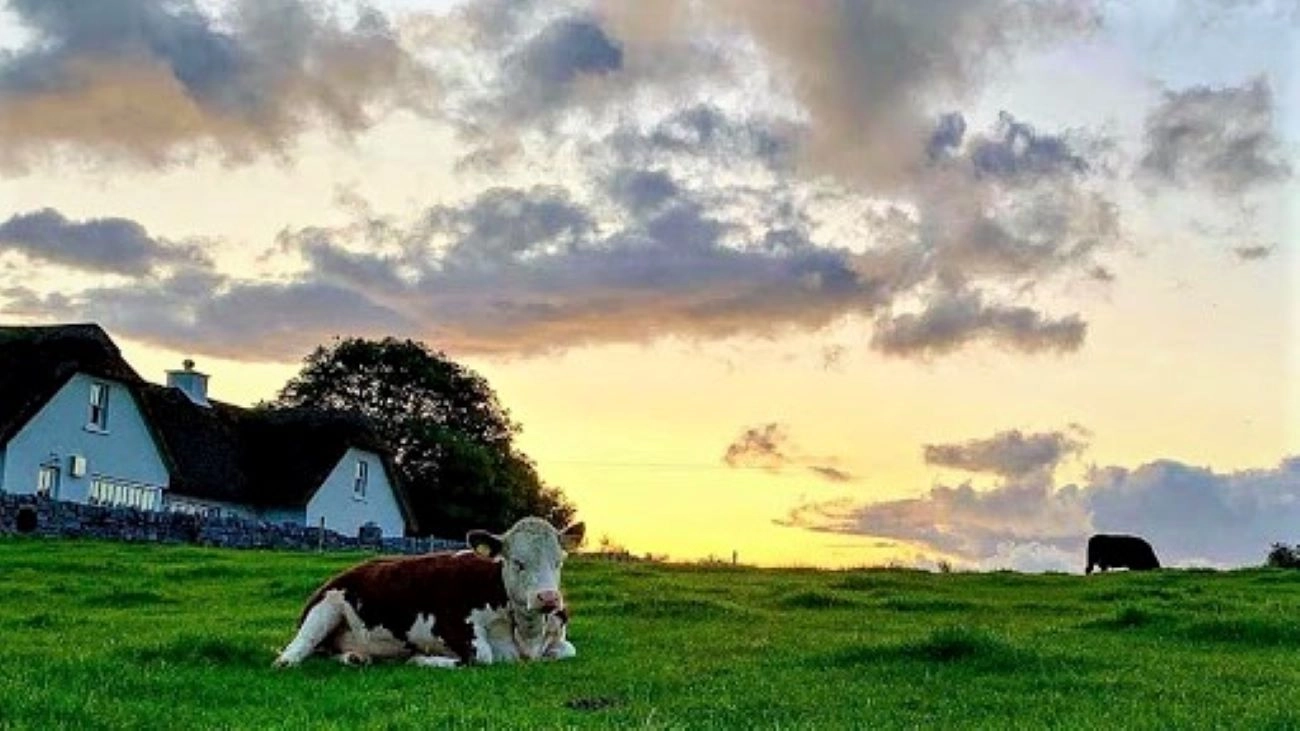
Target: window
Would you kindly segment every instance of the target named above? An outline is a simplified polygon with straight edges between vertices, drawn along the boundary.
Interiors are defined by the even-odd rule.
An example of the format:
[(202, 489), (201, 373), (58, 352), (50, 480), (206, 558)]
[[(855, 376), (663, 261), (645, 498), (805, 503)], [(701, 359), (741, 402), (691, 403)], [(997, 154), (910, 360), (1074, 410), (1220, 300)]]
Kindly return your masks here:
[(58, 495), (58, 491), (60, 479), (60, 467), (55, 463), (47, 463), (41, 465), (38, 472), (38, 476), (36, 492), (37, 495), (49, 498), (56, 498)]
[(109, 385), (101, 382), (92, 382), (90, 387), (88, 427), (94, 430), (107, 431), (107, 415), (109, 400)]
[(94, 476), (91, 481), (89, 500), (92, 504), (124, 506), (145, 510), (159, 510), (162, 502), (162, 489), (156, 486), (117, 480), (102, 476)]
[(368, 479), (368, 463), (363, 460), (357, 460), (354, 484), (354, 499), (364, 499), (366, 495), (366, 490)]

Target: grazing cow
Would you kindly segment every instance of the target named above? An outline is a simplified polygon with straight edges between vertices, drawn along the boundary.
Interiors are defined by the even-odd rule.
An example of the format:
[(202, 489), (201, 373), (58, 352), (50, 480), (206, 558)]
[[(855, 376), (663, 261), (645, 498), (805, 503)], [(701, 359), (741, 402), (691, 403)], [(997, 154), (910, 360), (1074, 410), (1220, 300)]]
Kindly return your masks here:
[(466, 538), (473, 551), (375, 559), (349, 569), (327, 581), (309, 599), (300, 619), (298, 633), (276, 659), (276, 666), (294, 666), (315, 652), (327, 652), (347, 664), (362, 664), (378, 659), (403, 659), (428, 667), (451, 667), (472, 663), (485, 664), (533, 659), (562, 659), (577, 654), (566, 635), (568, 616), (560, 590), (561, 566), (567, 551), (580, 544), (585, 526), (579, 522), (559, 532), (543, 519), (525, 517), (500, 536), (479, 530), (471, 531)]
[(1095, 566), (1105, 571), (1111, 568), (1124, 567), (1134, 570), (1147, 570), (1160, 568), (1160, 564), (1152, 547), (1146, 540), (1136, 536), (1096, 534), (1089, 539), (1087, 547), (1087, 566), (1084, 573), (1090, 574)]

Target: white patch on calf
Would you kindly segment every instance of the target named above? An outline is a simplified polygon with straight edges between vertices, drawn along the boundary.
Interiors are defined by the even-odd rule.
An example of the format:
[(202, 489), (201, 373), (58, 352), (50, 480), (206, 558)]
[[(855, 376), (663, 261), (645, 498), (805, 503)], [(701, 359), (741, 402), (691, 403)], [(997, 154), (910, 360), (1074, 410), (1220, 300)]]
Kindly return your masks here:
[(519, 659), (519, 652), (516, 646), (512, 622), (507, 609), (487, 607), (472, 610), (465, 622), (471, 626), (474, 636), (472, 643), (475, 654), (475, 662), (482, 664), (509, 662)]
[(448, 655), (452, 654), (442, 638), (436, 635), (434, 631), (435, 625), (435, 617), (431, 614), (422, 614), (417, 616), (411, 627), (407, 631), (407, 641), (425, 654)]

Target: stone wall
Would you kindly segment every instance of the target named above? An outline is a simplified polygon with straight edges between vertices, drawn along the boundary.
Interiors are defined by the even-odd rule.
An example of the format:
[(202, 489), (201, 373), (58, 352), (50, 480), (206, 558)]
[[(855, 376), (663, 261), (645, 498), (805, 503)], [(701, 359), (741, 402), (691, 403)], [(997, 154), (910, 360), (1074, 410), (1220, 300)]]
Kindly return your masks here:
[(31, 495), (16, 495), (0, 492), (0, 535), (20, 533), (51, 537), (81, 537), (113, 540), (192, 544), (218, 547), (299, 550), (373, 550), (388, 553), (415, 554), (438, 550), (457, 550), (465, 547), (464, 542), (429, 538), (386, 537), (373, 525), (363, 526), (358, 536), (346, 536), (331, 530), (290, 524), (274, 524), (233, 517), (210, 517), (174, 512), (154, 512), (125, 507), (97, 506), (51, 500)]

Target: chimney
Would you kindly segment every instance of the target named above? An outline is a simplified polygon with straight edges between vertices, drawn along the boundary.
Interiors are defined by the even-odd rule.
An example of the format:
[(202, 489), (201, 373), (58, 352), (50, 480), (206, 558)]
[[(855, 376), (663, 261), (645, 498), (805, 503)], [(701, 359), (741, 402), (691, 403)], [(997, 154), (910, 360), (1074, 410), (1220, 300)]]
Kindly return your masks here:
[(208, 375), (194, 370), (194, 361), (186, 358), (183, 362), (183, 370), (170, 370), (166, 372), (168, 387), (180, 389), (194, 404), (206, 407), (210, 406), (207, 397), (207, 389)]

